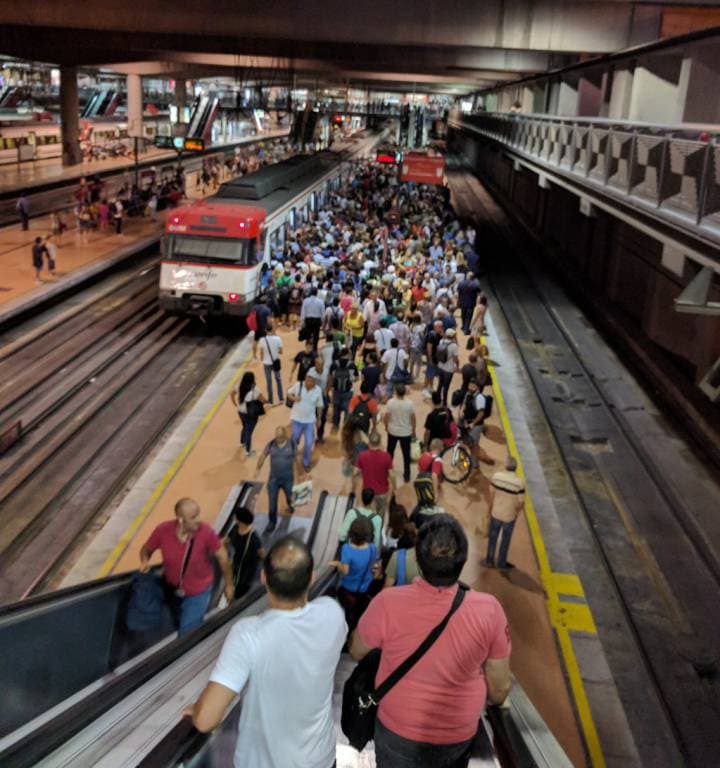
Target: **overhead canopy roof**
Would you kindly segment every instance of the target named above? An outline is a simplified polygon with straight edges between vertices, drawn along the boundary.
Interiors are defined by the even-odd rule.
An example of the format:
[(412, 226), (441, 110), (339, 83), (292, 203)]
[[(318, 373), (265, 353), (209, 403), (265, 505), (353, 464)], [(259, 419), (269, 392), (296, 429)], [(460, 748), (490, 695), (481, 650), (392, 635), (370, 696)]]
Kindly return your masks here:
[[(38, 60), (88, 66), (114, 65), (118, 70), (149, 75), (204, 77), (253, 68), (260, 75), (281, 72), (307, 83), (361, 85), (377, 88), (412, 87), (449, 92), (469, 91), (571, 63), (588, 54), (614, 51), (658, 37), (664, 5), (623, 0), (380, 0), (245, 0), (148, 0), (142, 3), (58, 2), (51, 0), (25, 0), (6, 4), (0, 13), (0, 53)], [(675, 0), (674, 6), (692, 3)]]

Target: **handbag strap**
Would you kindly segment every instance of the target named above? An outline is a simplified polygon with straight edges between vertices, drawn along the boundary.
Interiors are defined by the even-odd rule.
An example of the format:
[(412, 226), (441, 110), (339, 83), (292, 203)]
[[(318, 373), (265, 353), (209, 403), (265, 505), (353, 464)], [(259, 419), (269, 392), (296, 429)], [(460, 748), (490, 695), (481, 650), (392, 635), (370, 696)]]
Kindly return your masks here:
[(188, 568), (191, 555), (194, 543), (194, 537), (190, 535), (187, 543), (181, 567), (180, 579), (177, 588), (180, 589), (182, 588), (185, 575)]
[(242, 556), (238, 564), (234, 582), (235, 587), (237, 588), (243, 564), (248, 553), (251, 540), (252, 538), (253, 530), (252, 527), (247, 536), (246, 542)]
[(427, 652), (438, 639), (448, 624), (452, 616), (458, 609), (463, 601), (467, 587), (458, 583), (458, 589), (449, 611), (443, 619), (428, 635), (418, 648), (387, 677), (376, 689), (372, 697), (375, 704), (379, 704), (380, 700), (396, 685)]
[(273, 356), (270, 345), (269, 344), (267, 334), (264, 338), (265, 342), (271, 360), (271, 364), (275, 362), (275, 358)]

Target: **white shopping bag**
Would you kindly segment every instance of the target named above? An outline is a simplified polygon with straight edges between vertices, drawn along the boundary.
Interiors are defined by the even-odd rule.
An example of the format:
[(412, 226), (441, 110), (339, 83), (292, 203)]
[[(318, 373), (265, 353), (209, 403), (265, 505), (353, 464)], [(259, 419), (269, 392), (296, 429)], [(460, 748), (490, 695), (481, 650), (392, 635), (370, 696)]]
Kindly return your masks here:
[(308, 480), (294, 485), (292, 489), (292, 503), (293, 507), (303, 506), (311, 503), (312, 499), (312, 480)]

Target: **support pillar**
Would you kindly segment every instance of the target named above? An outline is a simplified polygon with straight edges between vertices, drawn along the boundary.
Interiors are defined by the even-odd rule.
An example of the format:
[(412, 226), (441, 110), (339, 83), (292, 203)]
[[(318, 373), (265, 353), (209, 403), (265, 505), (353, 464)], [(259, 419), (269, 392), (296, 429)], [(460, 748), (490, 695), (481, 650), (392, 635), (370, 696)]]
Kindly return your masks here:
[(187, 81), (183, 78), (175, 79), (175, 100), (178, 111), (178, 121), (183, 123), (182, 116), (182, 111), (187, 104)]
[(720, 96), (717, 88), (718, 78), (720, 74), (720, 44), (707, 45), (692, 51), (692, 56), (683, 61), (680, 82), (682, 101), (682, 122), (714, 124), (720, 122)]
[(79, 142), (79, 106), (77, 76), (77, 67), (71, 66), (62, 66), (60, 70), (60, 106), (62, 153), (62, 166), (69, 166), (76, 165), (82, 162), (82, 154)]
[(142, 126), (143, 102), (142, 79), (140, 75), (132, 74), (127, 74), (127, 107), (128, 129), (128, 136), (133, 137), (142, 137), (143, 133)]
[(676, 124), (682, 121), (682, 109), (685, 99), (684, 85), (686, 81), (684, 75), (686, 70), (680, 57), (676, 56), (657, 57), (657, 59), (642, 66), (635, 66), (628, 118), (632, 122), (646, 122), (658, 124)]
[(616, 69), (613, 73), (608, 112), (609, 119), (624, 120), (628, 118), (633, 84), (633, 71), (630, 69)]
[(562, 81), (559, 86), (557, 109), (558, 116), (576, 116), (578, 104), (578, 92), (576, 87), (570, 83)]

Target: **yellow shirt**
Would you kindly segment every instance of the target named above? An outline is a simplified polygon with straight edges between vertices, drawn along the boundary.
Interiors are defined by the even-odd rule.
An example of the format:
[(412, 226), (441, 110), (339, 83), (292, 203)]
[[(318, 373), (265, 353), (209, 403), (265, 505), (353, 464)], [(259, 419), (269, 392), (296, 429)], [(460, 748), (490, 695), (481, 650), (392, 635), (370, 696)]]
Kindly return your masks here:
[(350, 313), (346, 318), (346, 325), (350, 330), (353, 337), (362, 337), (364, 333), (364, 319), (361, 313), (357, 312), (354, 319)]

